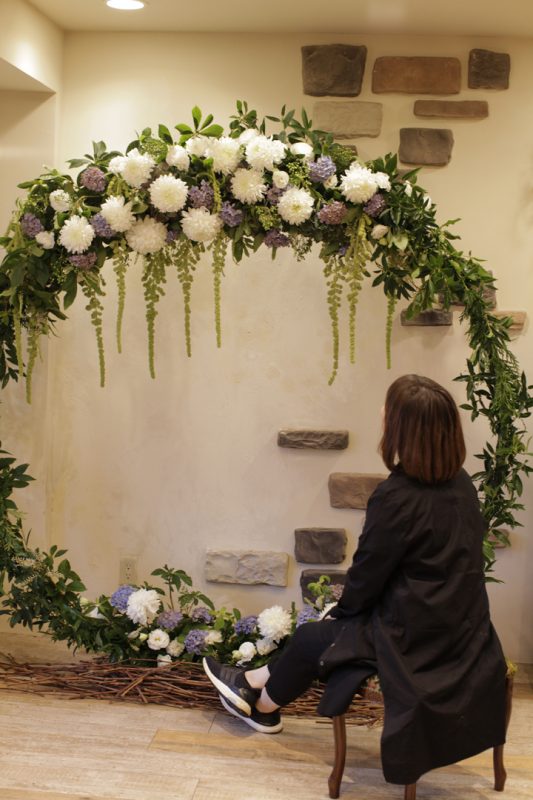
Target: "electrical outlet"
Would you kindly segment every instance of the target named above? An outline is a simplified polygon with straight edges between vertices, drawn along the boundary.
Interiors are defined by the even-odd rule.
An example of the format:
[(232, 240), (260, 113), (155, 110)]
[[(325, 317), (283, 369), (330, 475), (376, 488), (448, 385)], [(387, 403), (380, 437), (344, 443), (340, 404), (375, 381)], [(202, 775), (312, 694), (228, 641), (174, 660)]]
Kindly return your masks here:
[(119, 571), (119, 584), (137, 584), (137, 559), (134, 557), (125, 557), (120, 560)]

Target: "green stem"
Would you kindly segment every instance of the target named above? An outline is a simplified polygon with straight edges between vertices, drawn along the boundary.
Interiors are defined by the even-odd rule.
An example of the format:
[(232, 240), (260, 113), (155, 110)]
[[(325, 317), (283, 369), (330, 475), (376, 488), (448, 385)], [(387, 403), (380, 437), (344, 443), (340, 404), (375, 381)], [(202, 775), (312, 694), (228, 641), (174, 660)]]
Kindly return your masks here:
[(116, 337), (118, 354), (122, 354), (122, 326), (125, 306), (126, 290), (126, 282), (125, 278), (129, 260), (129, 251), (122, 241), (115, 250), (113, 257), (113, 267), (116, 277), (117, 282), (118, 298), (116, 325)]
[(390, 294), (387, 298), (386, 336), (386, 363), (387, 369), (391, 369), (391, 345), (392, 333), (393, 317), (397, 301), (396, 297)]
[(17, 363), (19, 374), (22, 378), (24, 368), (22, 338), (22, 327), (21, 322), (23, 303), (23, 295), (21, 293), (17, 295), (13, 309), (13, 319), (15, 338), (15, 344)]
[(212, 261), (214, 296), (215, 318), (215, 324), (217, 347), (221, 348), (221, 284), (224, 273), (224, 269), (228, 240), (224, 233), (220, 233), (213, 242), (212, 248), (213, 254)]
[(177, 271), (177, 276), (181, 286), (184, 305), (184, 319), (186, 350), (188, 358), (192, 356), (191, 335), (191, 293), (195, 269), (200, 257), (200, 253), (199, 248), (195, 247), (191, 241), (183, 235), (176, 243), (171, 252), (171, 257)]
[(105, 386), (105, 360), (103, 330), (103, 305), (100, 298), (104, 296), (103, 283), (101, 273), (92, 272), (82, 275), (81, 280), (82, 290), (88, 301), (86, 309), (90, 314), (91, 322), (95, 331), (97, 344), (99, 365), (100, 383), (101, 388)]
[(39, 350), (39, 338), (42, 330), (42, 326), (36, 315), (29, 318), (28, 331), (28, 355), (26, 371), (26, 400), (29, 405), (32, 401), (32, 377)]
[(148, 338), (148, 347), (149, 369), (151, 377), (155, 380), (155, 321), (158, 313), (157, 306), (160, 299), (164, 294), (164, 285), (166, 281), (165, 271), (167, 263), (168, 255), (163, 251), (162, 251), (146, 257), (142, 279), (146, 308), (146, 314)]

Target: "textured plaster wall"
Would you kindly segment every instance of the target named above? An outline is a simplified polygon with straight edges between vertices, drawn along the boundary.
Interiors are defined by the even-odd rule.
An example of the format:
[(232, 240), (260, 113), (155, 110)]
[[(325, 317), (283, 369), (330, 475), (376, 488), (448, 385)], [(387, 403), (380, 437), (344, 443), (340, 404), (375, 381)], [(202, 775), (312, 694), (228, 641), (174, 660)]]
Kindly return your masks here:
[[(228, 262), (223, 289), (223, 349), (215, 349), (209, 264), (202, 265), (193, 292), (193, 359), (186, 359), (182, 334), (183, 316), (179, 290), (170, 277), (157, 322), (157, 381), (148, 377), (143, 303), (138, 268), (129, 274), (123, 356), (116, 355), (114, 341), (115, 288), (110, 268), (105, 328), (108, 374), (106, 390), (99, 389), (93, 333), (81, 298), (71, 310), (36, 377), (36, 403), (46, 403), (42, 410), (24, 407), (22, 389), (14, 388), (7, 413), (15, 422), (4, 442), (19, 455), (29, 431), (38, 438), (40, 425), (46, 429), (46, 504), (33, 523), (49, 541), (67, 546), (92, 595), (114, 590), (121, 556), (137, 556), (141, 578), (164, 562), (185, 568), (216, 602), (253, 612), (267, 603), (298, 600), (299, 567), (292, 563), (287, 589), (203, 585), (203, 554), (208, 547), (293, 550), (295, 527), (312, 526), (347, 527), (351, 552), (361, 528), (363, 513), (328, 508), (327, 478), (331, 471), (379, 472), (383, 468), (376, 451), (383, 397), (389, 382), (404, 372), (423, 372), (450, 387), (468, 352), (458, 321), (452, 329), (394, 328), (392, 371), (385, 370), (384, 343), (385, 302), (378, 291), (363, 290), (358, 312), (358, 363), (352, 368), (343, 355), (339, 377), (329, 388), (330, 336), (321, 265), (315, 253), (299, 264), (285, 252), (274, 262), (263, 252), (238, 266)], [(384, 127), (380, 138), (358, 140), (359, 154), (365, 159), (397, 148), (399, 126), (423, 124), (412, 115), (413, 96), (372, 96), (369, 71), (378, 55), (456, 55), (463, 61), (465, 87), (468, 50), (477, 46), (512, 53), (511, 90), (498, 93), (463, 90), (460, 99), (489, 99), (490, 119), (477, 123), (454, 121), (455, 149), (450, 167), (424, 170), (421, 180), (439, 207), (439, 219), (463, 217), (458, 227), (465, 248), (486, 259), (498, 278), (500, 308), (525, 309), (532, 315), (533, 109), (529, 103), (533, 57), (530, 41), (510, 40), (321, 36), (70, 34), (66, 37), (58, 164), (87, 150), (93, 138), (120, 150), (143, 126), (186, 121), (195, 102), (225, 124), (237, 98), (246, 98), (262, 113), (276, 112), (282, 104), (312, 108), (313, 99), (301, 95), (300, 45), (334, 41), (367, 44), (369, 52), (361, 99), (384, 101)], [(510, 657), (533, 661), (533, 637), (528, 612), (532, 604), (533, 539), (529, 511), (510, 551), (500, 555), (498, 573), (507, 583), (492, 590), (493, 614)], [(277, 449), (277, 430), (284, 426), (348, 428), (352, 436), (347, 451), (312, 453)], [(531, 334), (528, 329), (513, 347), (529, 375), (533, 376)], [(465, 421), (472, 470), (486, 431)], [(525, 503), (533, 508), (532, 486), (525, 486)], [(23, 495), (40, 499), (41, 487), (34, 487)], [(451, 387), (461, 403), (461, 385)]]

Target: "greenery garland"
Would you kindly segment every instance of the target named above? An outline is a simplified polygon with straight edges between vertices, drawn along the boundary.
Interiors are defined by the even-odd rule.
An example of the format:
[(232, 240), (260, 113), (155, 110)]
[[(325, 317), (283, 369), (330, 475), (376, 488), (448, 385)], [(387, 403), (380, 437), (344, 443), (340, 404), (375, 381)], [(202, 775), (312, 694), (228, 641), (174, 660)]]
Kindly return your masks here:
[[(7, 251), (0, 267), (0, 379), (3, 386), (23, 374), (22, 329), (28, 330), (27, 395), (31, 400), (31, 378), (38, 351), (38, 339), (62, 320), (81, 286), (96, 334), (101, 386), (105, 379), (104, 343), (102, 325), (104, 285), (102, 267), (111, 258), (118, 283), (117, 345), (122, 350), (121, 329), (125, 298), (125, 277), (131, 253), (145, 261), (142, 279), (145, 294), (150, 375), (155, 376), (154, 337), (158, 302), (163, 293), (167, 266), (175, 265), (184, 297), (186, 354), (191, 355), (191, 290), (195, 269), (202, 253), (211, 249), (217, 346), (221, 343), (220, 288), (228, 245), (236, 263), (265, 244), (275, 257), (278, 248), (291, 247), (297, 259), (305, 257), (314, 242), (321, 246), (333, 343), (332, 383), (338, 370), (340, 339), (339, 312), (347, 286), (350, 361), (355, 359), (355, 312), (362, 281), (373, 267), (373, 286), (381, 286), (387, 299), (386, 358), (390, 367), (390, 341), (393, 311), (399, 299), (408, 300), (408, 317), (432, 308), (441, 296), (444, 308), (460, 301), (471, 351), (465, 370), (457, 379), (465, 383), (468, 409), (472, 417), (485, 416), (492, 434), (479, 457), (483, 468), (475, 475), (487, 528), (485, 555), (487, 571), (493, 571), (495, 540), (508, 545), (508, 530), (516, 525), (523, 476), (530, 473), (524, 424), (533, 403), (527, 381), (509, 347), (510, 320), (496, 318), (482, 294), (495, 281), (478, 260), (456, 249), (449, 222), (437, 225), (434, 205), (417, 182), (416, 170), (400, 176), (395, 155), (360, 163), (351, 149), (334, 143), (331, 135), (314, 129), (304, 110), (300, 121), (290, 109), (260, 121), (255, 110), (239, 100), (227, 135), (195, 106), (191, 125), (177, 124), (178, 139), (162, 124), (155, 135), (148, 127), (121, 153), (108, 150), (103, 142), (93, 143), (93, 152), (69, 162), (71, 168), (82, 168), (76, 178), (53, 169), (21, 185), (28, 193), (19, 201), (5, 237), (0, 242)], [(277, 133), (266, 136), (267, 121), (278, 126)], [(12, 532), (12, 521), (2, 522)]]

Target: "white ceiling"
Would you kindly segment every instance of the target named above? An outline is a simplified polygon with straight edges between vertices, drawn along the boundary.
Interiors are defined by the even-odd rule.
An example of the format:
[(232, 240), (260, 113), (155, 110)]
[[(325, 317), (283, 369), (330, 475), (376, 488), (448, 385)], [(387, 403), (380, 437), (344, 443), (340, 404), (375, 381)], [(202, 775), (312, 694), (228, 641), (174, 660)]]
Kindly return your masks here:
[(65, 30), (104, 31), (167, 31), (288, 33), (292, 32), (334, 34), (404, 33), (482, 36), (533, 36), (533, 0), (412, 0), (291, 0), (244, 0), (150, 0), (143, 10), (126, 12), (109, 9), (103, 0), (28, 0), (38, 9)]

